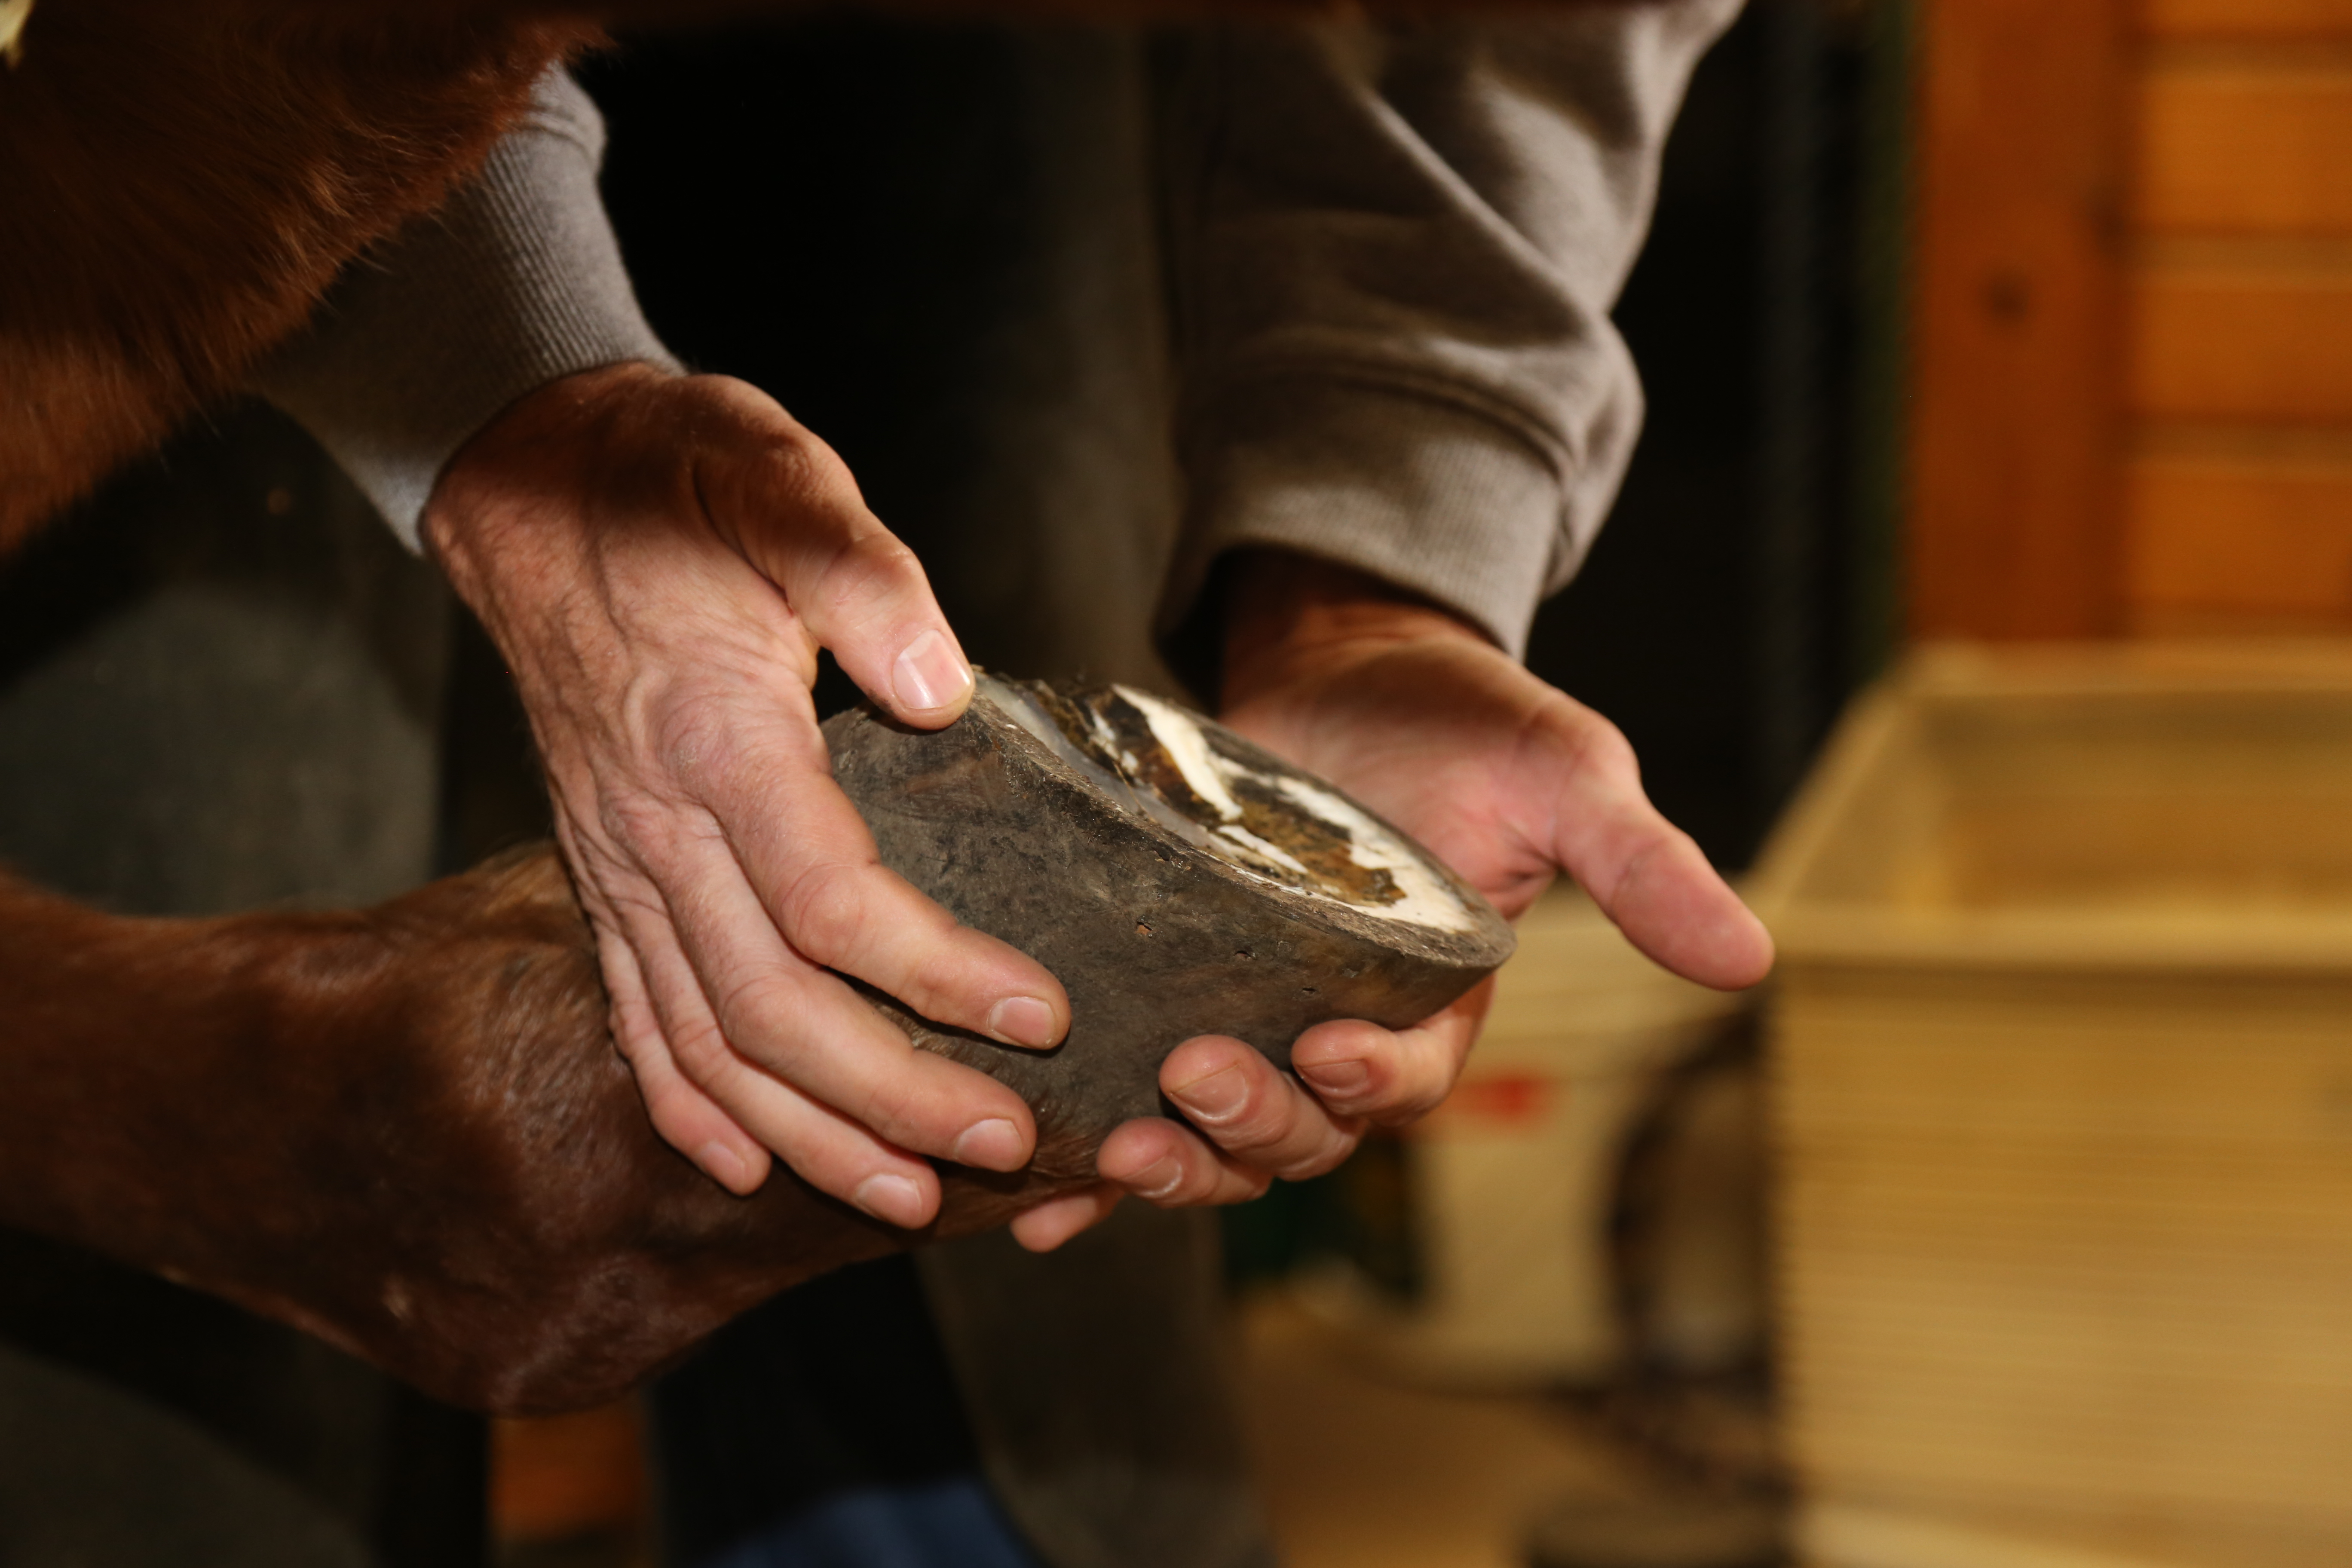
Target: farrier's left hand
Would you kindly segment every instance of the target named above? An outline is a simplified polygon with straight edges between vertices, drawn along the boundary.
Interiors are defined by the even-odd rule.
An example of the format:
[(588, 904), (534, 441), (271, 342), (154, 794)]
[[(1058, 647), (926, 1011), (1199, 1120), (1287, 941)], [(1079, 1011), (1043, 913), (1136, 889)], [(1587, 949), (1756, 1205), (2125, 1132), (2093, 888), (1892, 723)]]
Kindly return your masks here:
[[(1530, 674), (1467, 624), (1361, 574), (1297, 557), (1265, 554), (1240, 563), (1229, 607), (1223, 721), (1271, 750), (1331, 780), (1424, 843), (1515, 920), (1563, 869), (1577, 879), (1638, 947), (1672, 971), (1709, 986), (1735, 990), (1760, 981), (1772, 961), (1770, 938), (1685, 836), (1646, 800), (1630, 745), (1613, 724)], [(1336, 1167), (1370, 1125), (1401, 1126), (1425, 1115), (1450, 1093), (1487, 1009), (1491, 981), (1419, 1026), (1393, 1032), (1362, 1021), (1334, 1021), (1307, 1031), (1293, 1047), (1294, 1079), (1238, 1040), (1205, 1036), (1181, 1046), (1162, 1066), (1160, 1086), (1192, 1124), (1160, 1119), (1133, 1121), (1113, 1132), (1097, 1159), (1105, 1187), (1056, 1200), (1021, 1217), (1013, 1230), (1024, 1246), (1048, 1249), (1096, 1221), (1129, 1192), (1164, 1206), (1233, 1203), (1258, 1195), (1275, 1178), (1301, 1179)]]

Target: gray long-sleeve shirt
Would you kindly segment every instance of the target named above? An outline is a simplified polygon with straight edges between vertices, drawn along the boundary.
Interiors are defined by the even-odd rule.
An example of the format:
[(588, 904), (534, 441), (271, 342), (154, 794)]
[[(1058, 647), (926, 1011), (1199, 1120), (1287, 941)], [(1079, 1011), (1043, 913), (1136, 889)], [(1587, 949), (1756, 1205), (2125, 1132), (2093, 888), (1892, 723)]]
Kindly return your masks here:
[(556, 70), (541, 80), (525, 121), (494, 147), (484, 168), (432, 216), (418, 220), (345, 270), (304, 335), (277, 351), (256, 373), (255, 388), (302, 423), (344, 468), (411, 549), (418, 548), (421, 518), (439, 472), (465, 442), (521, 395), (570, 374), (633, 360), (676, 365), (640, 310), (596, 187), (605, 130), (593, 101), (567, 75)]
[(1518, 652), (1538, 600), (1570, 579), (1612, 504), (1642, 421), (1640, 382), (1608, 315), (1648, 227), (1662, 144), (1696, 60), (1738, 11), (1738, 0), (1676, 0), (1676, 4), (1589, 6), (1551, 19), (1323, 26), (1219, 33), (1197, 40), (1172, 103), (1171, 262), (1178, 307), (1188, 509), (1160, 617), (1180, 659), (1212, 562), (1230, 549), (1272, 545), (1339, 561), (1428, 595)]
[[(1735, 14), (1739, 0), (1669, 0), (1582, 8), (1543, 19), (1208, 29), (1173, 41), (1162, 85), (1161, 130), (1187, 503), (1158, 622), (1179, 666), (1201, 668), (1203, 589), (1220, 555), (1251, 546), (1289, 550), (1353, 565), (1431, 597), (1517, 652), (1538, 602), (1572, 576), (1613, 498), (1641, 423), (1640, 384), (1608, 314), (1645, 232), (1664, 138), (1696, 58)], [(302, 338), (265, 365), (257, 384), (323, 441), (411, 544), (436, 477), (462, 443), (517, 397), (565, 374), (631, 359), (672, 363), (638, 310), (595, 190), (604, 127), (584, 93), (559, 75), (543, 84), (534, 112), (447, 206), (352, 268)]]

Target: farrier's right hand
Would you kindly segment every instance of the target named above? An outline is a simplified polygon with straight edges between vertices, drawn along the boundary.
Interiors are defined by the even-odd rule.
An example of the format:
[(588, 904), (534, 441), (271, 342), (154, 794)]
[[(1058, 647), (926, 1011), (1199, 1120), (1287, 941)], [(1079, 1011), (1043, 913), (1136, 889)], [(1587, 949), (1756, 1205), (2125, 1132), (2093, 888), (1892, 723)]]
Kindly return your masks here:
[(1050, 1047), (1067, 1030), (1068, 999), (1049, 972), (1006, 944), (966, 928), (880, 863), (870, 833), (834, 781), (811, 696), (821, 647), (879, 707), (908, 725), (935, 730), (960, 716), (973, 691), (971, 671), (913, 554), (872, 515), (839, 458), (768, 397), (743, 383), (629, 364), (575, 374), (530, 394), (470, 440), (440, 477), (424, 521), (427, 543), (506, 655), (531, 721), (551, 785), (558, 834), (597, 939), (616, 1036), (661, 1134), (730, 1189), (748, 1194), (766, 1178), (771, 1150), (813, 1184), (895, 1226), (922, 1226), (938, 1209), (939, 1183), (924, 1154), (1003, 1172), (1024, 1165), (1035, 1144), (1034, 1118), (1013, 1091), (981, 1073), (916, 1050), (839, 976), (863, 979), (929, 1017), (1024, 1047)]

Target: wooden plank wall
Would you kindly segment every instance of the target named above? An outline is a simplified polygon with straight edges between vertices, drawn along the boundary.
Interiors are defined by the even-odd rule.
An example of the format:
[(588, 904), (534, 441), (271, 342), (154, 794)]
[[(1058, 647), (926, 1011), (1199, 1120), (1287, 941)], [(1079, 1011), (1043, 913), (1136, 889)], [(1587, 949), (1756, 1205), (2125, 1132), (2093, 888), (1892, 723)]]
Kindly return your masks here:
[(1909, 534), (1911, 624), (1916, 634), (1998, 638), (2248, 631), (2352, 631), (2352, 0), (1923, 0)]
[(2143, 632), (2352, 629), (2352, 0), (2146, 0), (2138, 57), (2125, 384), (2129, 420), (2124, 596), (2126, 626)]

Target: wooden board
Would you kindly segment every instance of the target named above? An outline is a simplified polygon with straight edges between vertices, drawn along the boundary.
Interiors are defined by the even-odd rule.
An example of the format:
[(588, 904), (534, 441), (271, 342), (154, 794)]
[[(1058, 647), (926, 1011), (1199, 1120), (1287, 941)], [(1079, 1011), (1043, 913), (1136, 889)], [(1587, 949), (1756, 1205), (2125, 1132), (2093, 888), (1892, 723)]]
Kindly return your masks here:
[(2142, 0), (2137, 21), (2142, 31), (2150, 37), (2168, 39), (2292, 38), (2326, 38), (2352, 36), (2352, 0)]
[(2126, 472), (2121, 563), (2125, 628), (2148, 636), (2308, 631), (2352, 625), (2352, 0), (2158, 0), (2143, 13), (2143, 28), (2157, 41), (2139, 73), (2133, 224), (2139, 232), (2129, 294), (2126, 404), (2143, 424)]
[(2210, 633), (2223, 628), (2291, 630), (2352, 627), (2352, 441), (2291, 443), (2228, 438), (2135, 456), (2129, 477), (2126, 595), (2132, 629), (2155, 634)]
[(2160, 58), (2140, 76), (2133, 223), (2147, 233), (2352, 234), (2352, 61), (2331, 49), (2284, 48), (2250, 61), (2242, 55)]
[(2051, 5), (2044, 0), (1939, 0), (1924, 10), (1917, 143), (1917, 220), (1909, 553), (1912, 626), (1921, 635), (2028, 637), (2098, 634), (2117, 625), (2120, 254), (2126, 7), (2116, 0)]
[(2352, 423), (2352, 271), (2351, 258), (2301, 250), (2286, 255), (2158, 255), (2137, 271), (2132, 290), (2129, 397), (2133, 413), (2148, 419), (2263, 421), (2305, 425)]

